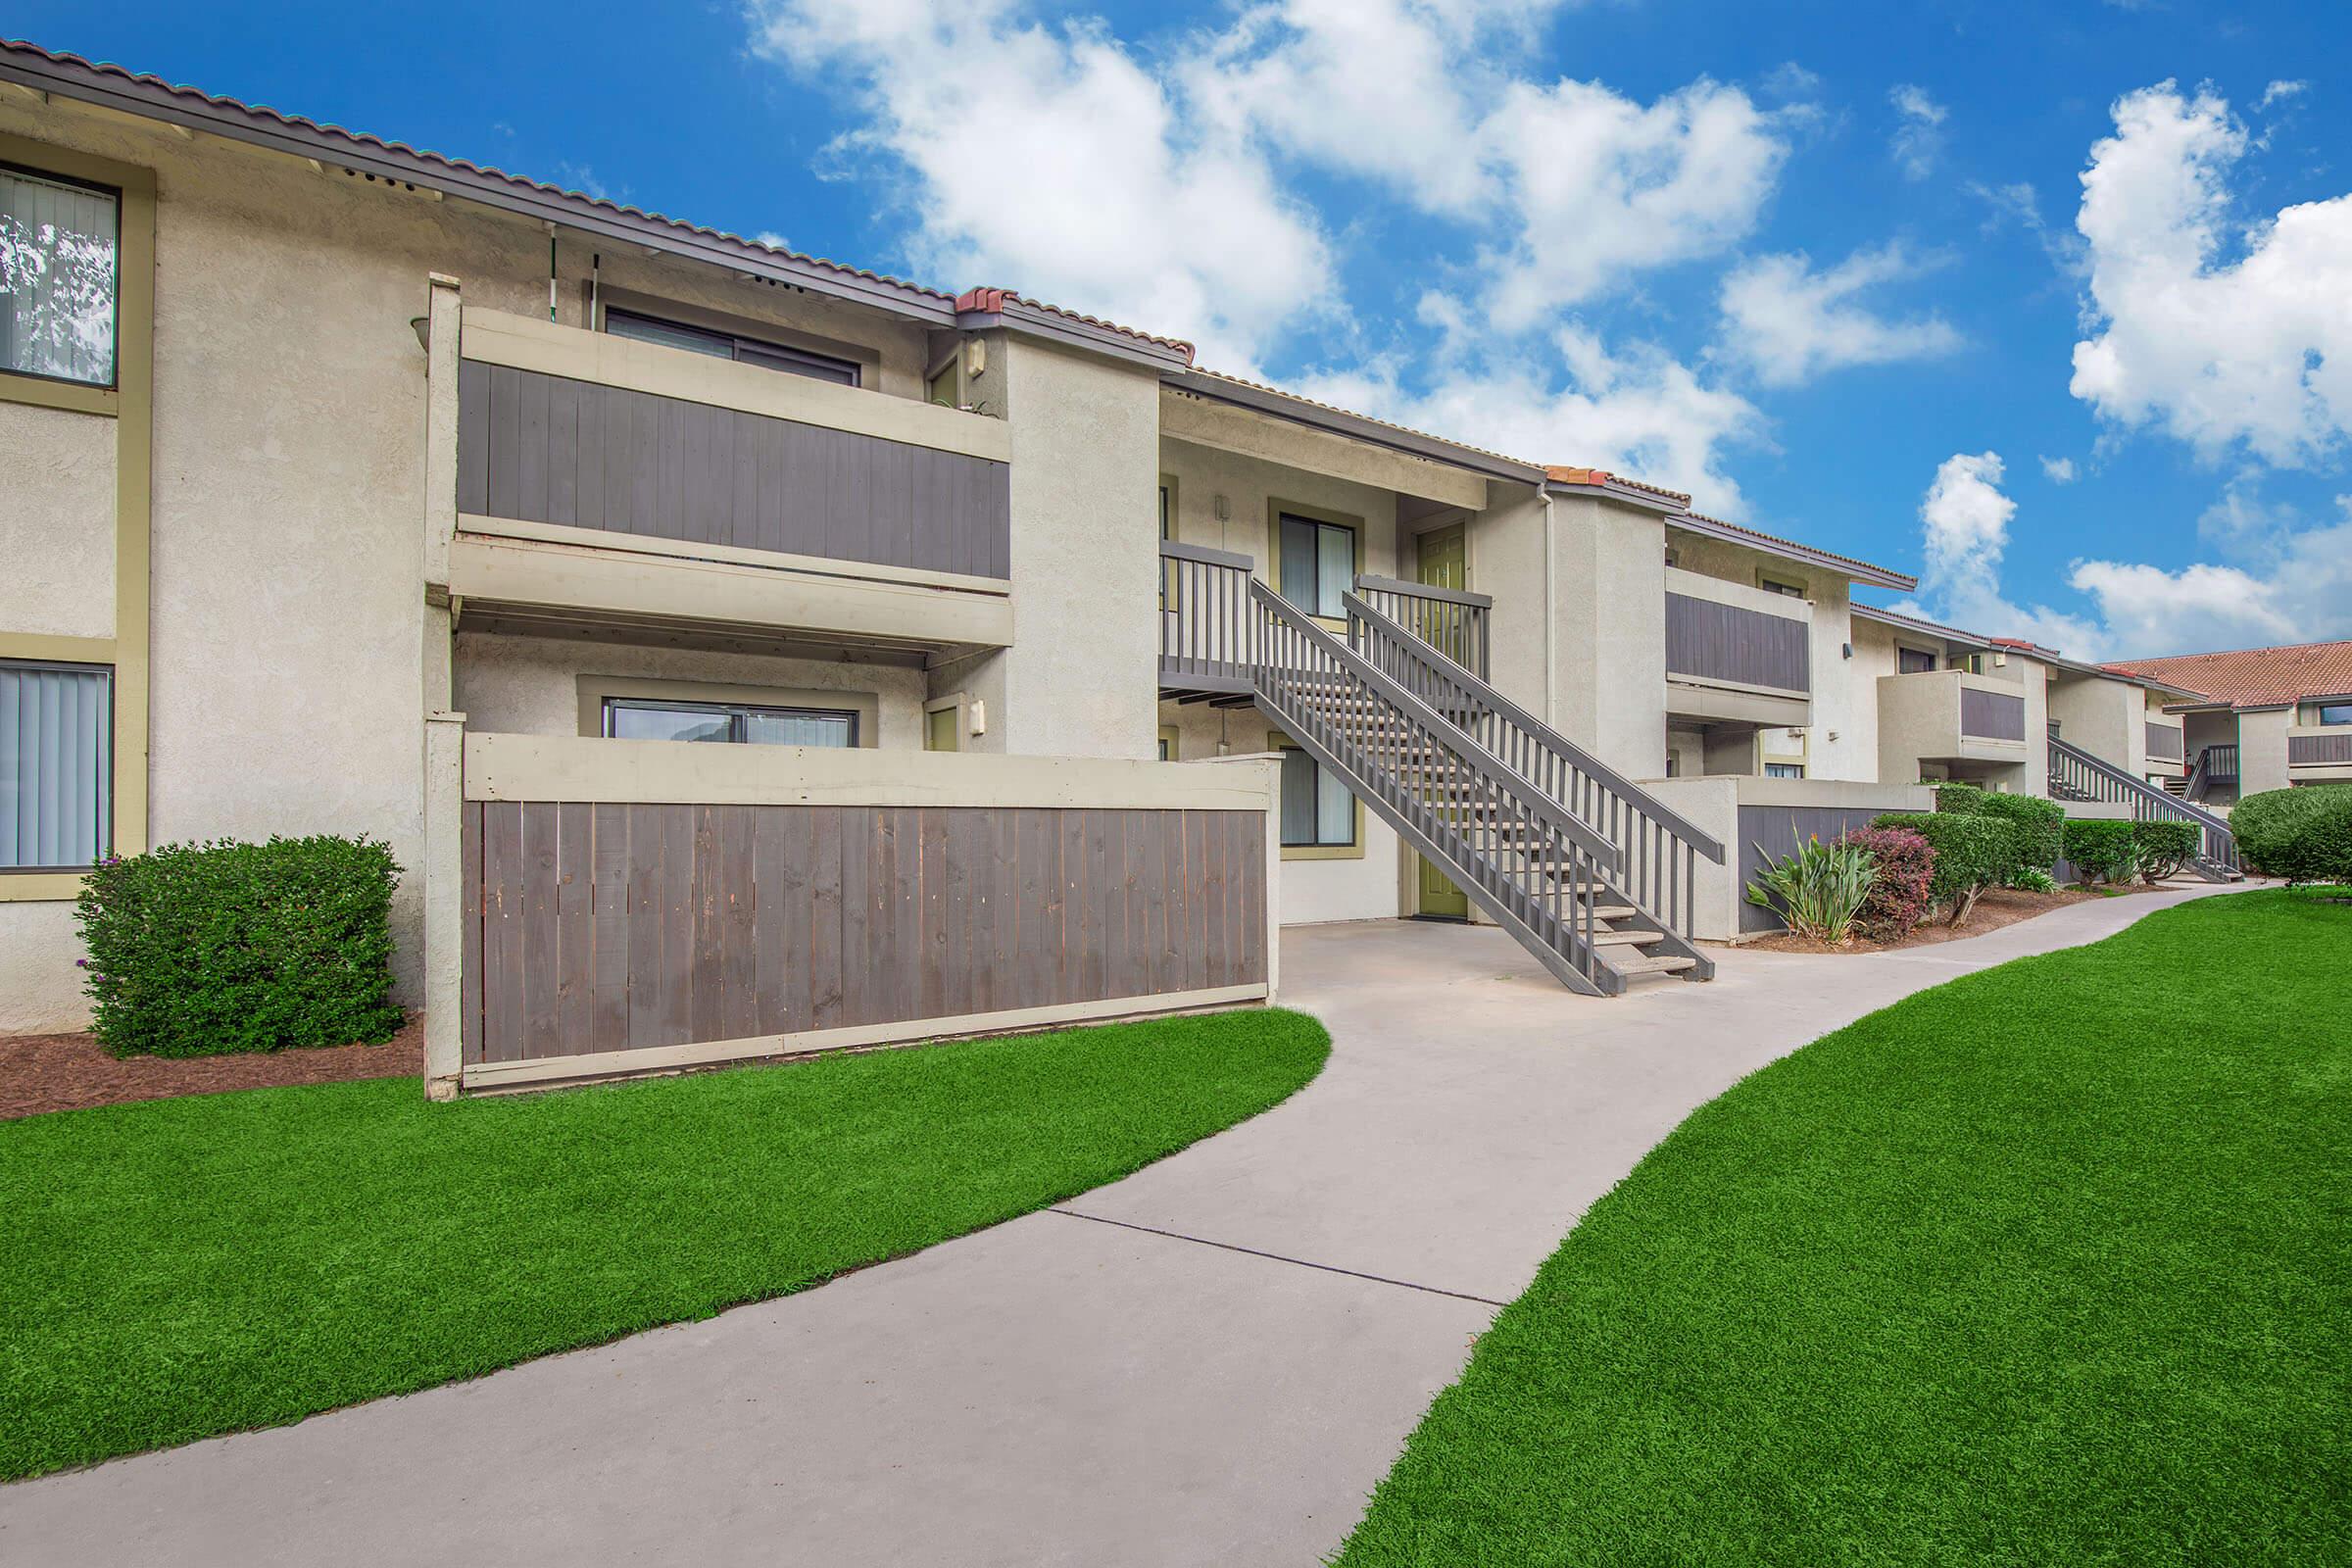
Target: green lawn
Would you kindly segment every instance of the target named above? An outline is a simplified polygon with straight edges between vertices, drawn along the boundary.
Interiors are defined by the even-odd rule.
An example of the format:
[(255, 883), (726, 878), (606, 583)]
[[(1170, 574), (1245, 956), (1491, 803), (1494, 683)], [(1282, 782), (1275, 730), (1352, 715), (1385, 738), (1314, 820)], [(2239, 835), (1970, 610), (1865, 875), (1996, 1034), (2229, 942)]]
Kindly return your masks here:
[(826, 1059), (564, 1093), (427, 1105), (415, 1078), (252, 1091), (36, 1116), (0, 1125), (0, 1477), (24, 1476), (418, 1389), (814, 1284), (1017, 1215), (1113, 1179), (1279, 1102), (1313, 1078), (1329, 1052), (1322, 1027), (1298, 1013), (1251, 1010)]
[(1339, 1560), (1347, 1568), (1386, 1565), (2117, 1565), (2352, 1563), (2352, 1021), (2343, 987), (2352, 961), (2352, 908), (2267, 890), (2194, 903), (2154, 915), (2101, 945), (2014, 963), (1917, 995), (1767, 1067), (1692, 1116), (1592, 1210), (1478, 1346), (1462, 1380), (1436, 1401)]

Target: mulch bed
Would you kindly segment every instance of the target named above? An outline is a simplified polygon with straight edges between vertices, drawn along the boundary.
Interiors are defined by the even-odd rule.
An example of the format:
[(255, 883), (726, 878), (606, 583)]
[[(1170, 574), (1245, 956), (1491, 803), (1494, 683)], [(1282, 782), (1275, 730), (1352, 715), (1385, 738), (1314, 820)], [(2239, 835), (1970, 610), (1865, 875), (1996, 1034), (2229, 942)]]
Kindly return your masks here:
[(413, 1012), (395, 1037), (387, 1043), (185, 1058), (114, 1057), (89, 1034), (0, 1037), (0, 1120), (51, 1111), (242, 1089), (421, 1075), (423, 1046), (422, 1014)]
[(1756, 950), (1809, 954), (1868, 954), (1915, 948), (1976, 937), (2074, 904), (2165, 890), (2135, 883), (2097, 890), (2066, 888), (2048, 895), (2002, 889), (1989, 890), (1981, 897), (1967, 924), (1954, 929), (1938, 917), (1891, 942), (1876, 942), (1857, 936), (1840, 948), (1782, 931), (1742, 945)]

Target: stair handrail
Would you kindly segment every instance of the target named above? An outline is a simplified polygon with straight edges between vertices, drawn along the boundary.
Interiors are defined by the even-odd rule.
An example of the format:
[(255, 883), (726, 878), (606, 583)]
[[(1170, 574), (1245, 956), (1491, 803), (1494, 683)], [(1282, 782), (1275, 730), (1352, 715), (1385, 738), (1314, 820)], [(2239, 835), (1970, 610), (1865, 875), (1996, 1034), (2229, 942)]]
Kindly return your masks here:
[[(1467, 657), (1448, 656), (1483, 677), (1490, 672), (1492, 597), (1465, 590), (1406, 581), (1381, 575), (1358, 573), (1353, 588), (1371, 601), (1395, 601), (1400, 611), (1409, 607), (1415, 623), (1406, 628), (1432, 644), (1449, 643)], [(1402, 615), (1391, 617), (1404, 624)]]
[(1623, 991), (1625, 979), (1601, 957), (1601, 900), (1609, 891), (1601, 869), (1615, 858), (1615, 848), (1554, 801), (1483, 752), (1472, 738), (1380, 672), (1301, 611), (1254, 580), (1250, 586), (1261, 657), (1252, 676), (1259, 706), (1308, 755), (1343, 777), (1357, 797), (1376, 808), (1407, 845), (1446, 869), (1471, 901), (1504, 927), (1566, 987), (1605, 996)]
[[(1249, 585), (1251, 600), (1369, 688), (1437, 734), (1461, 733), (1458, 724), (1374, 666), (1371, 662), (1259, 580), (1252, 578)], [(1464, 733), (1455, 749), (1476, 765), (1480, 776), (1492, 778), (1532, 815), (1576, 842), (1607, 871), (1621, 870), (1621, 852), (1615, 844), (1564, 804)], [(1263, 691), (1279, 673), (1261, 638), (1254, 672)]]
[(2240, 868), (2237, 851), (2228, 820), (2198, 805), (2180, 800), (2054, 734), (2049, 737), (2051, 783), (2082, 788), (2076, 779), (2063, 777), (2062, 760), (2082, 774), (2109, 785), (2110, 793), (2084, 797), (2099, 802), (2132, 805), (2135, 818), (2188, 821), (2200, 828), (2200, 859), (2233, 872)]
[(1352, 620), (1380, 630), (1410, 653), (1433, 655), (1445, 663), (1436, 670), (1478, 704), (1490, 710), (1541, 749), (1677, 838), (1713, 863), (1724, 863), (1724, 844), (1549, 726), (1486, 681), (1353, 594), (1343, 594), (1343, 604)]

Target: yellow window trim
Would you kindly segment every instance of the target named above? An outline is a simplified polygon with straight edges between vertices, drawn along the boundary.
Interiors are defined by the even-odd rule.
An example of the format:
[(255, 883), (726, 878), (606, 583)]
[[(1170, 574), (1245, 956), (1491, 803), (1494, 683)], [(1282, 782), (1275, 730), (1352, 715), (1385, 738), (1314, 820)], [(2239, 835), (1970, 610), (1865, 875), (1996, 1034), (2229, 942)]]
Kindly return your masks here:
[[(0, 371), (0, 401), (114, 418), (116, 424), (114, 638), (99, 639), (0, 635), (0, 654), (106, 663), (113, 665), (114, 744), (112, 854), (125, 857), (148, 849), (149, 804), (153, 364), (156, 184), (154, 172), (0, 131), (0, 162), (119, 191), (116, 386), (102, 389)], [(70, 901), (79, 893), (82, 878), (79, 872), (43, 870), (0, 873), (0, 903)]]
[(1166, 745), (1166, 760), (1173, 761), (1180, 760), (1180, 745), (1181, 733), (1179, 725), (1159, 725), (1158, 732), (1158, 740)]
[[(1353, 844), (1338, 846), (1280, 846), (1280, 858), (1285, 860), (1339, 860), (1361, 859), (1365, 858), (1367, 816), (1362, 799), (1350, 793), (1354, 808)], [(1269, 749), (1280, 751), (1303, 751), (1283, 732), (1269, 728), (1266, 743)], [(1280, 824), (1276, 822), (1278, 837)]]
[[(1353, 573), (1360, 576), (1365, 570), (1367, 523), (1363, 516), (1269, 495), (1266, 505), (1266, 571), (1268, 587), (1279, 594), (1281, 590), (1280, 519), (1285, 514), (1305, 519), (1353, 529)], [(1345, 632), (1346, 619), (1319, 615), (1309, 616), (1327, 629)]]

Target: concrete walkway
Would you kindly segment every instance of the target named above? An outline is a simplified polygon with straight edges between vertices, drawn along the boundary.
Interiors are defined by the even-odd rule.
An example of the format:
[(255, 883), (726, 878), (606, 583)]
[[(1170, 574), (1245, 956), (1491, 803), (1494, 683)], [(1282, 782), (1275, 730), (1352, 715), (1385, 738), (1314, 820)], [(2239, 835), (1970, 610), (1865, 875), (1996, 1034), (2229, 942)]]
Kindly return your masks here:
[(1568, 997), (1494, 930), (1400, 923), (1304, 928), (1284, 937), (1286, 1000), (1326, 1019), (1338, 1049), (1319, 1081), (1270, 1113), (1083, 1199), (808, 1293), (443, 1389), (0, 1490), (0, 1561), (60, 1567), (126, 1564), (1310, 1564), (1341, 1543), (1432, 1396), (1452, 1379), (1497, 1306), (1519, 1293), (1582, 1212), (1690, 1111), (1758, 1065), (1908, 993), (2000, 961), (2101, 938), (2203, 890), (2086, 903), (1964, 943), (1862, 958), (1727, 952), (1715, 984), (1651, 983), (1613, 1003)]

